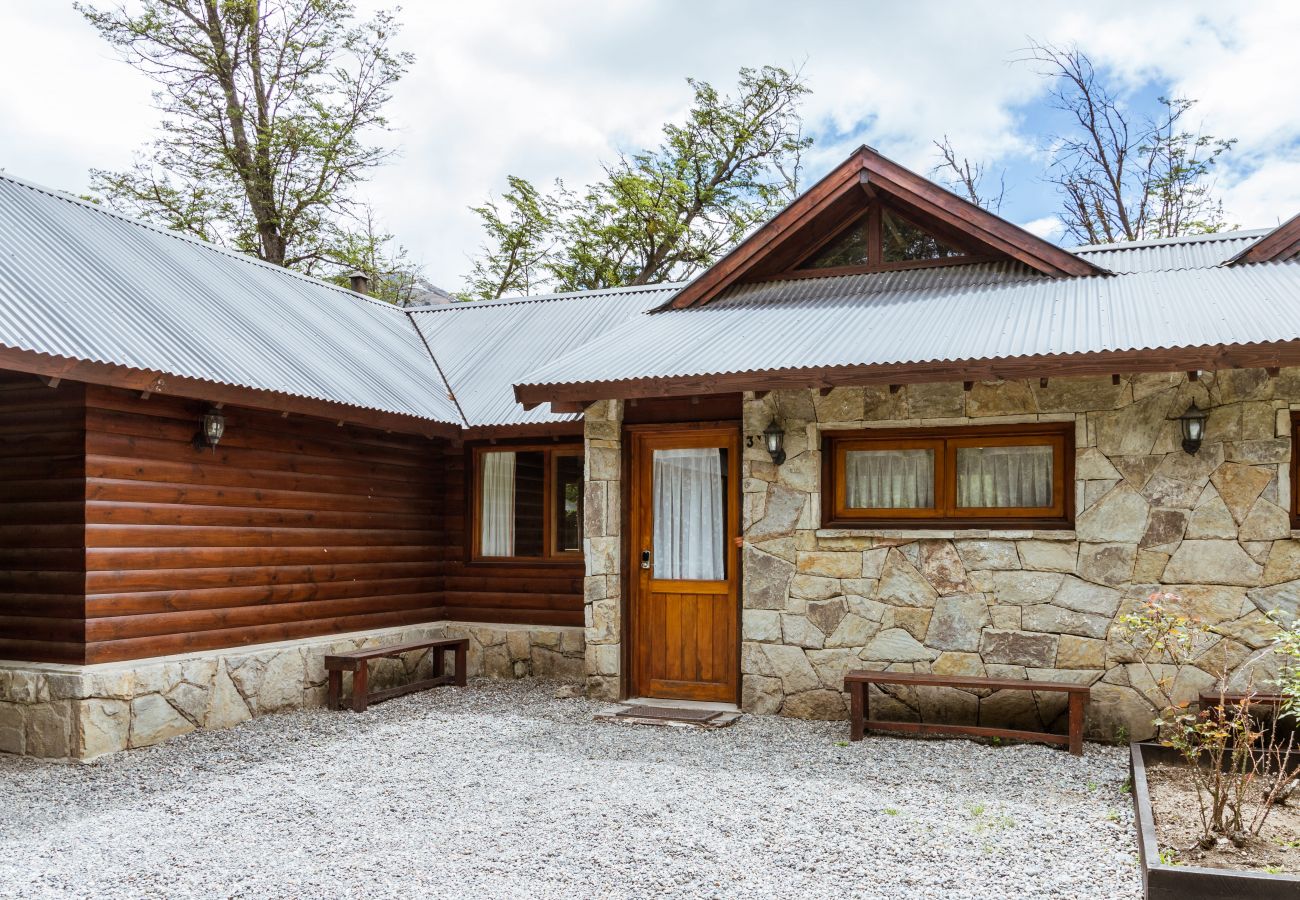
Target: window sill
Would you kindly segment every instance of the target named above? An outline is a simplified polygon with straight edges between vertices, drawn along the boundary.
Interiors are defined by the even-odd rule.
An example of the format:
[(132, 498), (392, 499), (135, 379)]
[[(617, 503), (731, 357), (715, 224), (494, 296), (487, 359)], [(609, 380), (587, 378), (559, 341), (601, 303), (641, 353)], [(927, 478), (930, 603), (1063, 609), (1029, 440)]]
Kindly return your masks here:
[(891, 528), (863, 527), (859, 528), (821, 528), (814, 533), (817, 538), (874, 538), (918, 540), (923, 539), (976, 539), (1076, 541), (1076, 532), (1072, 529), (1046, 529), (995, 527), (971, 528)]

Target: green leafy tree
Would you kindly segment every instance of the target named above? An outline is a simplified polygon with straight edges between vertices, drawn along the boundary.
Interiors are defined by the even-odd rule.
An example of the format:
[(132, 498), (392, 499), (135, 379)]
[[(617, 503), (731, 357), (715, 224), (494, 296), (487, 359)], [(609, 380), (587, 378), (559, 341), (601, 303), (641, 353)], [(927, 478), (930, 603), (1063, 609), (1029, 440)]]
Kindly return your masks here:
[(741, 68), (735, 96), (723, 95), (708, 83), (688, 78), (695, 100), (685, 122), (665, 124), (663, 141), (656, 149), (621, 155), (598, 182), (572, 193), (558, 182), (552, 194), (543, 194), (525, 179), (512, 176), (502, 198), (474, 208), (488, 236), (481, 256), (476, 260), (466, 292), (468, 297), (489, 299), (542, 287), (563, 291), (654, 283), (685, 278), (703, 269), (797, 194), (802, 154), (812, 142), (803, 136), (799, 105), (808, 90), (800, 73), (775, 67)]
[[(358, 223), (357, 185), (392, 153), (370, 140), (389, 126), (383, 109), (414, 57), (391, 46), (398, 26), (391, 11), (359, 23), (348, 0), (143, 0), (132, 10), (77, 3), (76, 8), (122, 56), (156, 83), (155, 101), (162, 115), (158, 136), (126, 171), (92, 170), (92, 188), (111, 206), (159, 224), (304, 272), (329, 275), (354, 264), (368, 237)], [(391, 268), (403, 255), (387, 255), (381, 268)], [(392, 241), (382, 241), (370, 251), (382, 250)]]

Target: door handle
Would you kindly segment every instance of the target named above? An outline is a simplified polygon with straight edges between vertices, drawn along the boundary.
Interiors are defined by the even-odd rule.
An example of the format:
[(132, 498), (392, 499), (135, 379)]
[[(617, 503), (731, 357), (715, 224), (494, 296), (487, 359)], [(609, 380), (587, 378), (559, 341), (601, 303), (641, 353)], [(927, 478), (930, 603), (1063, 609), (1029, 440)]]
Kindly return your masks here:
[(641, 554), (640, 569), (650, 569), (651, 565), (651, 554), (650, 550), (643, 550)]

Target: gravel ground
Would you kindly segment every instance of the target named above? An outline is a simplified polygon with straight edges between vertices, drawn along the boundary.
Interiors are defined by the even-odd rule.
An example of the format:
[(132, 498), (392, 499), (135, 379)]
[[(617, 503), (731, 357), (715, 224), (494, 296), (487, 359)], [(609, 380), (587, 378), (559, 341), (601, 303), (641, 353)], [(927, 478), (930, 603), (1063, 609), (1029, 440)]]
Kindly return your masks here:
[(1068, 898), (1137, 898), (1140, 890), (1124, 755), (1120, 750), (1089, 745), (1082, 760), (1054, 748), (878, 737), (847, 746), (847, 725), (753, 716), (716, 731), (592, 722), (598, 703), (555, 697), (555, 684), (524, 681), (432, 690), (373, 707), (363, 715), (310, 710), (266, 717), (228, 731), (204, 733), (85, 765), (50, 765), (17, 758), (0, 758), (0, 896), (165, 897), (600, 896)]

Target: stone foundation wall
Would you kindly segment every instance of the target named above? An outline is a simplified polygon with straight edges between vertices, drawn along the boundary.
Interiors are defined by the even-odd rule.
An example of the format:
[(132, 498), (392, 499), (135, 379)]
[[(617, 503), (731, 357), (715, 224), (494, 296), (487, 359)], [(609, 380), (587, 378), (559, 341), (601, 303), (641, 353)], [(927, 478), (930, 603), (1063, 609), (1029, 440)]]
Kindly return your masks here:
[[(325, 654), (438, 637), (469, 637), (468, 665), (471, 676), (507, 679), (531, 676), (579, 683), (585, 675), (583, 630), (579, 628), (442, 622), (154, 659), (86, 666), (0, 662), (0, 751), (45, 758), (89, 760), (107, 753), (149, 745), (200, 729), (225, 729), (257, 716), (282, 710), (324, 705), (326, 690)], [(412, 653), (403, 658), (372, 661), (370, 669), (372, 690), (429, 675), (432, 663), (428, 654)], [(350, 691), (350, 675), (344, 674), (344, 692)]]
[[(832, 719), (847, 714), (841, 677), (851, 667), (1072, 680), (1093, 684), (1088, 733), (1110, 738), (1121, 725), (1138, 738), (1150, 733), (1151, 710), (1138, 691), (1150, 691), (1113, 623), (1118, 613), (1156, 588), (1180, 593), (1193, 611), (1222, 629), (1224, 637), (1203, 655), (1205, 670), (1224, 658), (1233, 666), (1270, 666), (1265, 611), (1280, 608), (1294, 615), (1300, 583), (1300, 541), (1294, 540), (1289, 523), (1289, 410), (1300, 406), (1300, 370), (1284, 370), (1274, 379), (1261, 369), (1206, 373), (1195, 382), (1180, 374), (1064, 379), (1000, 382), (906, 386), (892, 394), (887, 387), (775, 392), (745, 403), (745, 434), (757, 434), (775, 413), (786, 434), (787, 460), (777, 468), (759, 444), (746, 450), (744, 474), (743, 706), (750, 711)], [(1076, 525), (1072, 531), (821, 529), (821, 437), (829, 429), (1074, 420), (1076, 439)], [(1056, 724), (1065, 700), (1013, 692), (985, 696), (957, 690), (890, 689), (871, 698), (884, 717)], [(1195, 457), (1183, 452), (1177, 417), (1193, 400), (1210, 411), (1205, 443)], [(1178, 674), (1177, 693), (1190, 698), (1213, 679), (1199, 667)]]
[(621, 401), (601, 401), (588, 406), (584, 416), (585, 452), (584, 539), (586, 572), (584, 583), (584, 613), (587, 661), (587, 693), (593, 698), (614, 700), (620, 697), (622, 615), (621, 610), (622, 452), (621, 431), (623, 406)]

